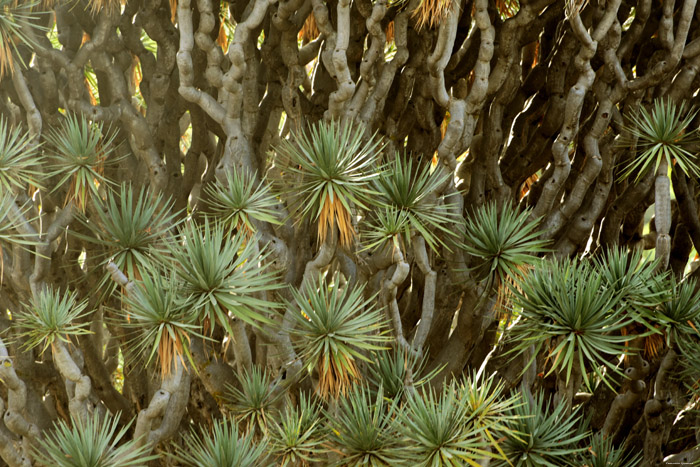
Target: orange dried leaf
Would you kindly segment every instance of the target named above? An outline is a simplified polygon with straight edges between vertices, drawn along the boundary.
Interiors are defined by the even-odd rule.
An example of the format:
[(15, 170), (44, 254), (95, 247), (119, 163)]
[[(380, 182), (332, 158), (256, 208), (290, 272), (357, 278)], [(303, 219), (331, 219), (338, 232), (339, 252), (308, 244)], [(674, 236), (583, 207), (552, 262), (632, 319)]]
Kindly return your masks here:
[(177, 17), (177, 7), (178, 5), (177, 0), (169, 0), (169, 3), (171, 11), (171, 22), (175, 23), (175, 21)]
[(220, 19), (220, 23), (219, 30), (216, 42), (220, 46), (222, 50), (226, 51), (228, 47), (228, 38), (224, 25), (224, 21)]
[(317, 38), (320, 34), (313, 12), (312, 11), (306, 19), (304, 24), (299, 32), (298, 38), (304, 42), (308, 42), (312, 41)]
[(452, 6), (452, 0), (422, 0), (418, 7), (413, 12), (412, 16), (416, 21), (416, 29), (419, 30), (426, 26), (433, 28), (440, 25), (440, 24), (446, 17)]
[(317, 389), (320, 396), (326, 398), (330, 395), (336, 398), (341, 394), (345, 394), (352, 384), (359, 380), (359, 372), (354, 362), (351, 358), (345, 361), (345, 368), (337, 366), (333, 357), (327, 354), (318, 364), (319, 380)]
[(339, 231), (341, 245), (348, 246), (352, 244), (356, 233), (352, 225), (350, 214), (341, 202), (335, 196), (332, 201), (325, 192), (322, 199), (322, 205), (318, 223), (318, 238), (319, 242), (325, 241), (330, 230), (334, 229), (337, 224)]
[(395, 38), (395, 28), (394, 21), (390, 21), (387, 26), (385, 31), (386, 37), (386, 42), (391, 43), (389, 42), (394, 42)]

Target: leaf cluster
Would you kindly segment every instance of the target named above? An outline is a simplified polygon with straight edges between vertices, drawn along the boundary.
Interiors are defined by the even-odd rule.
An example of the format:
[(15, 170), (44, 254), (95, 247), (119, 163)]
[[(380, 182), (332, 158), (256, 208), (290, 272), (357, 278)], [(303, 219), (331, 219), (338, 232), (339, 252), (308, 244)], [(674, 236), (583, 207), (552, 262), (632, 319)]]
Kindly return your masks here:
[(356, 364), (358, 360), (369, 362), (368, 352), (381, 349), (388, 340), (384, 326), (385, 320), (376, 307), (374, 297), (363, 298), (364, 286), (356, 287), (342, 286), (338, 274), (330, 278), (321, 278), (303, 292), (292, 290), (295, 301), (291, 306), (297, 308), (293, 316), (296, 327), (290, 332), (296, 337), (294, 344), (302, 360), (309, 371), (317, 369), (319, 373), (319, 390), (322, 396), (332, 395), (336, 397), (347, 389), (350, 383), (360, 377)]
[(47, 148), (51, 155), (50, 160), (51, 171), (48, 176), (58, 178), (53, 188), (52, 193), (57, 191), (69, 184), (66, 202), (74, 201), (82, 212), (86, 208), (88, 198), (100, 198), (99, 187), (108, 185), (112, 182), (104, 175), (104, 165), (117, 163), (119, 158), (109, 157), (117, 148), (116, 139), (118, 132), (106, 130), (101, 122), (91, 122), (81, 115), (68, 114), (59, 126), (47, 132), (45, 137), (49, 144)]
[[(630, 117), (630, 121), (625, 127), (627, 139), (636, 140), (638, 153), (624, 169), (622, 175), (623, 179), (637, 172), (636, 181), (653, 166), (654, 173), (656, 172), (662, 160), (666, 161), (668, 167), (673, 167), (675, 162), (678, 168), (688, 176), (700, 176), (696, 155), (689, 150), (689, 146), (700, 143), (700, 135), (697, 128), (689, 127), (699, 111), (688, 109), (684, 101), (679, 106), (669, 98), (658, 98), (653, 103), (651, 111), (647, 110), (644, 106), (640, 106), (639, 111)], [(629, 142), (624, 138), (625, 143)]]
[(54, 465), (60, 467), (94, 466), (107, 467), (121, 467), (144, 466), (150, 461), (158, 458), (158, 455), (148, 455), (149, 448), (147, 444), (138, 446), (137, 440), (125, 440), (131, 422), (119, 428), (120, 415), (100, 417), (95, 413), (88, 416), (86, 420), (72, 418), (70, 424), (65, 421), (58, 422), (51, 433), (47, 437), (38, 440), (40, 449), (33, 450), (36, 460), (44, 465)]
[(605, 288), (602, 276), (588, 263), (575, 260), (553, 260), (538, 264), (529, 274), (517, 281), (517, 287), (512, 287), (513, 301), (521, 317), (509, 331), (509, 336), (514, 344), (512, 351), (520, 355), (534, 345), (536, 355), (543, 347), (549, 367), (547, 374), (555, 372), (564, 376), (568, 385), (574, 367), (588, 385), (588, 373), (592, 370), (602, 381), (607, 381), (608, 374), (601, 371), (603, 366), (614, 372), (619, 372), (612, 357), (626, 354), (628, 350), (625, 344), (630, 338), (620, 332), (633, 321), (631, 316), (614, 312), (621, 298), (610, 288)]

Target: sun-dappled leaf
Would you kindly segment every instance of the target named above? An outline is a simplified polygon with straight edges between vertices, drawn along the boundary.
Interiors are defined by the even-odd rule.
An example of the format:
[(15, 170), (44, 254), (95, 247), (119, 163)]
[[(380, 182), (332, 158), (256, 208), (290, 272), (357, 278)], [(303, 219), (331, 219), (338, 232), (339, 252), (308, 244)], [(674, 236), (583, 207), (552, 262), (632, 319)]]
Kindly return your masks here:
[(321, 414), (321, 405), (302, 392), (299, 399), (298, 406), (293, 405), (288, 399), (285, 409), (276, 417), (272, 419), (272, 427), (270, 431), (271, 445), (271, 450), (280, 466), (284, 467), (288, 466), (307, 465), (316, 462), (321, 462), (326, 451), (326, 440), (327, 432)]
[(328, 414), (331, 426), (330, 440), (334, 449), (342, 453), (341, 458), (337, 465), (350, 466), (370, 466), (374, 467), (398, 465), (406, 459), (405, 450), (402, 445), (398, 430), (398, 417), (399, 410), (398, 399), (388, 400), (384, 396), (381, 386), (374, 398), (368, 388), (358, 385), (346, 394), (339, 398), (337, 414)]
[(418, 391), (406, 399), (406, 406), (402, 414), (401, 431), (408, 440), (405, 451), (415, 466), (467, 466), (478, 467), (484, 459), (499, 457), (488, 450), (489, 442), (484, 435), (484, 427), (474, 423), (474, 419), (470, 417), (470, 410), (467, 404), (461, 402), (455, 384), (443, 386), (442, 392), (429, 388)]

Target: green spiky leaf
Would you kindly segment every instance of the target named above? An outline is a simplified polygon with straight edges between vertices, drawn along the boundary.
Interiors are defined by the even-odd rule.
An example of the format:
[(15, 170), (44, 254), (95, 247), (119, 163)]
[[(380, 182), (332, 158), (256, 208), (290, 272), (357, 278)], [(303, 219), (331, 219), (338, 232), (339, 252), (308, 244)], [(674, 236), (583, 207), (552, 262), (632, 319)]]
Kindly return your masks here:
[(124, 319), (123, 327), (133, 329), (132, 348), (136, 354), (144, 356), (148, 365), (156, 356), (159, 362), (161, 375), (165, 377), (175, 371), (178, 361), (186, 367), (185, 357), (196, 369), (190, 351), (191, 336), (203, 338), (196, 311), (190, 305), (186, 298), (179, 295), (183, 285), (178, 280), (174, 270), (167, 274), (158, 267), (148, 266), (142, 270), (143, 274), (125, 294), (125, 309), (120, 312)]
[(460, 225), (460, 218), (454, 203), (450, 203), (442, 196), (438, 197), (438, 189), (449, 179), (449, 174), (442, 171), (431, 171), (430, 164), (416, 164), (406, 156), (396, 154), (392, 161), (387, 162), (385, 170), (379, 172), (379, 176), (373, 183), (374, 189), (379, 193), (375, 204), (396, 209), (405, 213), (407, 221), (401, 225), (404, 242), (408, 244), (411, 236), (415, 233), (421, 235), (432, 249), (436, 250), (438, 245), (449, 246), (438, 235), (453, 237), (459, 234), (460, 229), (455, 229), (455, 224)]
[(381, 387), (374, 398), (365, 386), (357, 386), (338, 400), (338, 409), (336, 414), (328, 414), (331, 426), (330, 441), (334, 450), (342, 453), (341, 459), (338, 465), (349, 466), (358, 466), (387, 467), (397, 465), (406, 459), (402, 438), (399, 434), (397, 426), (399, 409), (398, 399), (389, 400), (385, 398)]
[(446, 385), (440, 393), (429, 388), (418, 392), (406, 399), (406, 406), (402, 416), (401, 430), (407, 439), (406, 453), (416, 466), (465, 466), (478, 467), (484, 459), (498, 457), (488, 450), (489, 443), (484, 434), (484, 428), (475, 424), (474, 420), (470, 418), (468, 406), (459, 400), (458, 393), (454, 385)]
[(372, 137), (365, 141), (362, 132), (353, 128), (351, 124), (345, 124), (321, 122), (305, 131), (295, 134), (293, 140), (283, 140), (277, 149), (281, 156), (289, 161), (286, 169), (299, 176), (299, 184), (294, 186), (293, 194), (298, 197), (297, 208), (301, 218), (309, 218), (319, 221), (318, 230), (320, 240), (326, 238), (329, 229), (339, 228), (342, 242), (349, 245), (354, 235), (350, 214), (354, 207), (366, 209), (373, 193), (369, 182), (379, 176), (375, 168), (382, 148), (379, 138)]
[(624, 446), (614, 447), (612, 438), (606, 437), (599, 433), (590, 437), (590, 445), (579, 464), (589, 467), (637, 467), (642, 461), (643, 452), (638, 450), (634, 452), (624, 448)]
[[(168, 249), (164, 246), (175, 241), (173, 232), (179, 223), (176, 218), (178, 214), (172, 212), (172, 203), (165, 200), (162, 195), (153, 196), (143, 188), (135, 195), (132, 185), (122, 184), (118, 192), (109, 191), (105, 200), (94, 199), (95, 216), (89, 220), (82, 216), (78, 218), (90, 231), (90, 235), (83, 235), (74, 231), (70, 232), (83, 240), (100, 246), (104, 251), (98, 256), (103, 262), (112, 261), (131, 280), (139, 280), (150, 265), (156, 261), (156, 255), (165, 253)], [(112, 292), (117, 286), (111, 279), (108, 274), (104, 274), (99, 286), (108, 285), (108, 292)]]
[(273, 407), (282, 394), (277, 388), (269, 374), (257, 367), (252, 367), (251, 371), (246, 371), (241, 375), (237, 375), (241, 389), (234, 387), (229, 387), (229, 395), (227, 399), (237, 420), (245, 426), (247, 432), (251, 432), (259, 436), (268, 436), (268, 426), (271, 422)]
[(176, 270), (183, 285), (183, 293), (191, 297), (191, 305), (200, 316), (200, 322), (208, 321), (209, 330), (213, 331), (215, 325), (222, 326), (227, 333), (233, 334), (229, 313), (235, 318), (257, 327), (263, 324), (274, 324), (267, 314), (278, 304), (262, 297), (261, 293), (273, 291), (282, 287), (276, 280), (276, 274), (270, 271), (266, 253), (257, 251), (256, 238), (248, 242), (244, 234), (229, 235), (221, 223), (212, 223), (207, 218), (201, 227), (189, 222), (183, 230), (181, 244), (168, 245), (172, 259), (177, 266)]
[(473, 257), (474, 268), (477, 276), (481, 279), (489, 278), (493, 280), (498, 279), (502, 283), (506, 282), (509, 277), (515, 278), (521, 276), (522, 269), (531, 267), (539, 261), (538, 255), (547, 251), (545, 247), (547, 242), (539, 239), (538, 222), (528, 222), (529, 211), (519, 212), (514, 208), (507, 205), (500, 209), (492, 202), (479, 207), (467, 221), (463, 249)]
[(587, 435), (583, 428), (585, 425), (579, 413), (575, 411), (569, 415), (566, 414), (566, 404), (559, 404), (553, 407), (545, 399), (542, 395), (538, 394), (532, 399), (526, 397), (523, 404), (516, 405), (512, 408), (506, 421), (508, 429), (503, 434), (506, 439), (501, 445), (507, 459), (496, 460), (496, 466), (503, 467), (508, 465), (518, 467), (540, 467), (581, 466), (580, 462), (576, 457), (587, 449), (579, 444)]
[(320, 462), (324, 459), (327, 431), (323, 423), (320, 404), (301, 392), (298, 407), (287, 401), (286, 407), (282, 413), (272, 420), (272, 427), (270, 431), (271, 445), (271, 450), (280, 466), (285, 467)]
[(102, 123), (91, 123), (85, 117), (72, 114), (68, 114), (58, 127), (46, 133), (45, 137), (49, 143), (48, 148), (51, 154), (51, 176), (57, 176), (58, 180), (51, 192), (55, 192), (68, 184), (67, 201), (74, 201), (83, 211), (90, 196), (100, 198), (99, 187), (112, 183), (104, 175), (104, 165), (114, 163), (119, 160), (109, 156), (117, 147), (116, 141), (117, 131), (105, 131)]
[(591, 385), (588, 376), (589, 368), (607, 384), (609, 378), (602, 371), (603, 366), (614, 372), (620, 372), (611, 356), (618, 356), (627, 353), (629, 349), (624, 344), (634, 336), (621, 335), (621, 330), (632, 322), (632, 317), (613, 312), (620, 299), (611, 289), (603, 287), (603, 279), (588, 263), (573, 261), (548, 261), (539, 263), (530, 273), (517, 281), (517, 287), (512, 287), (513, 300), (521, 315), (519, 321), (510, 328), (509, 336), (514, 344), (512, 352), (520, 355), (534, 345), (537, 353), (545, 347), (548, 369), (547, 374), (554, 372), (564, 375), (568, 385), (574, 366), (587, 385)]
[(13, 74), (16, 65), (15, 60), (19, 60), (20, 64), (25, 65), (17, 47), (24, 46), (33, 48), (35, 44), (33, 35), (30, 31), (37, 33), (46, 29), (40, 23), (41, 16), (48, 13), (37, 9), (40, 1), (25, 0), (21, 1), (13, 0), (0, 0), (0, 80), (4, 77), (6, 73)]
[[(624, 169), (621, 178), (626, 178), (636, 172), (635, 182), (651, 168), (656, 172), (662, 159), (666, 161), (669, 167), (676, 167), (690, 177), (700, 177), (700, 169), (698, 165), (697, 156), (688, 150), (688, 146), (700, 142), (700, 135), (697, 128), (689, 128), (698, 110), (688, 110), (684, 101), (678, 106), (669, 99), (659, 98), (654, 101), (651, 112), (642, 106), (639, 111), (630, 117), (630, 122), (625, 128), (629, 136), (637, 140), (638, 153)], [(623, 139), (623, 143), (627, 143), (627, 139)]]
[(87, 314), (85, 310), (88, 304), (86, 300), (79, 302), (74, 292), (69, 291), (61, 292), (53, 287), (41, 291), (26, 305), (24, 311), (19, 313), (18, 324), (21, 330), (19, 336), (25, 338), (24, 347), (29, 349), (42, 346), (42, 352), (57, 341), (70, 344), (69, 336), (91, 333), (87, 328), (88, 323), (78, 321)]
[(146, 466), (150, 461), (158, 459), (158, 455), (149, 455), (150, 447), (147, 443), (141, 446), (137, 445), (137, 440), (125, 440), (131, 422), (118, 430), (120, 416), (107, 416), (100, 420), (96, 411), (84, 421), (72, 418), (70, 425), (62, 420), (58, 422), (53, 432), (38, 440), (41, 449), (35, 449), (34, 454), (37, 461), (44, 465), (51, 465), (61, 467), (95, 466), (106, 467), (125, 467)]
[(33, 143), (29, 132), (22, 132), (19, 127), (11, 128), (4, 118), (0, 117), (0, 192), (10, 193), (16, 190), (22, 191), (31, 186), (40, 188), (43, 180), (43, 173), (38, 169), (44, 160), (43, 156), (38, 155), (38, 146)]
[(427, 355), (419, 356), (401, 348), (385, 349), (374, 352), (372, 360), (374, 364), (372, 368), (368, 373), (368, 379), (375, 388), (382, 387), (386, 397), (393, 399), (401, 397), (404, 393), (406, 381), (410, 374), (413, 387), (418, 388), (431, 381), (439, 372), (443, 368), (437, 367), (423, 375), (427, 362)]
[(175, 453), (170, 456), (182, 465), (194, 467), (258, 467), (270, 465), (267, 459), (267, 441), (264, 440), (258, 443), (254, 442), (251, 433), (240, 437), (237, 426), (226, 421), (215, 421), (211, 430), (211, 434), (203, 433), (199, 434), (194, 431), (186, 435), (183, 442), (175, 444)]
[(366, 300), (363, 296), (364, 286), (357, 287), (341, 286), (338, 274), (329, 280), (320, 279), (317, 283), (307, 287), (304, 293), (292, 290), (296, 302), (290, 306), (297, 308), (293, 315), (296, 326), (292, 331), (292, 335), (299, 336), (294, 341), (295, 346), (306, 367), (310, 370), (318, 367), (320, 374), (319, 389), (322, 394), (330, 393), (336, 396), (348, 389), (348, 385), (359, 376), (355, 363), (356, 359), (370, 361), (365, 352), (382, 349), (382, 344), (388, 341), (384, 324), (385, 320), (375, 306), (376, 300), (374, 296)]
[(226, 173), (226, 183), (218, 182), (212, 187), (208, 187), (204, 190), (210, 197), (209, 203), (213, 213), (231, 228), (243, 229), (252, 234), (257, 230), (254, 225), (255, 221), (277, 224), (281, 223), (274, 208), (280, 203), (272, 194), (270, 187), (265, 181), (255, 184), (252, 176), (245, 172), (232, 171)]

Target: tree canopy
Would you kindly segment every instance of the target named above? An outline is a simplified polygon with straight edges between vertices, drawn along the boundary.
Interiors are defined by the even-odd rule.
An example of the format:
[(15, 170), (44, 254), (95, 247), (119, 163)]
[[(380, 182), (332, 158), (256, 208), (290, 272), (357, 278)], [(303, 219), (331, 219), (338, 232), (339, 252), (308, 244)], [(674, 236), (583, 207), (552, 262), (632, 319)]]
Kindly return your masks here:
[(0, 459), (9, 466), (250, 465), (615, 466), (691, 464), (700, 460), (700, 289), (696, 284), (700, 231), (698, 204), (700, 133), (700, 8), (695, 0), (390, 0), (0, 0)]

